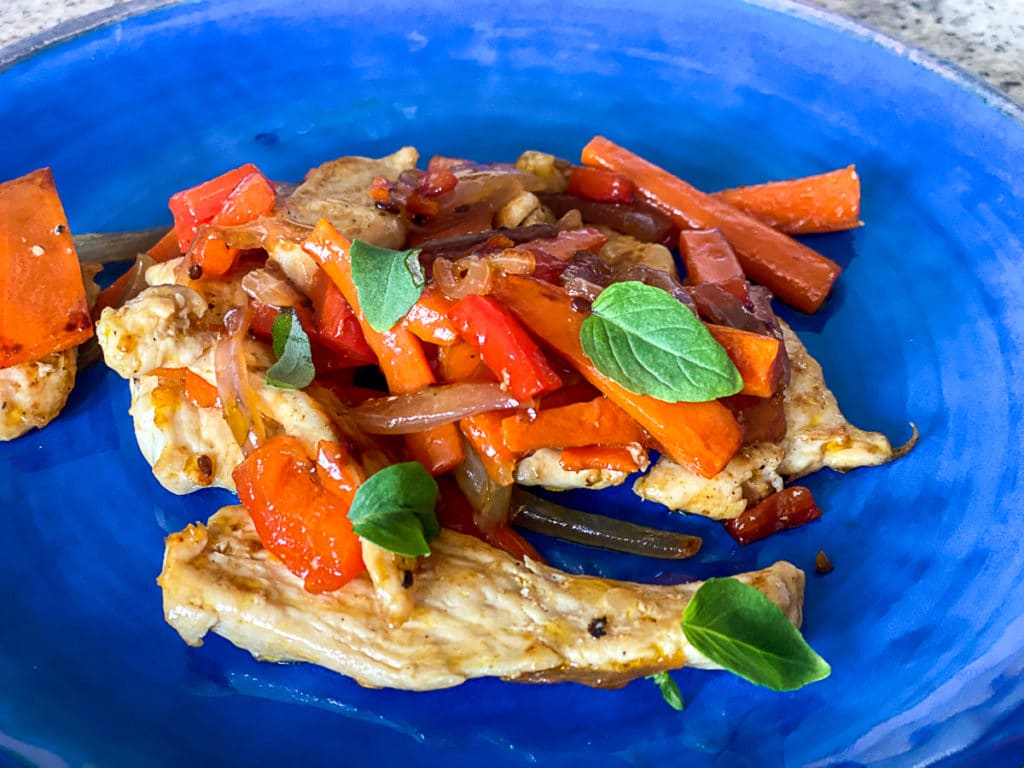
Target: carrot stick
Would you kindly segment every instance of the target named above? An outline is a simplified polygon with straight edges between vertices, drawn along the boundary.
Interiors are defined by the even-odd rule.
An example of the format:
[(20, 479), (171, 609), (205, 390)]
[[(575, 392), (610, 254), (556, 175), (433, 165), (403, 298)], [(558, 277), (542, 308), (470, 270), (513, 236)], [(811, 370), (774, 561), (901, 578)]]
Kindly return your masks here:
[(488, 475), (493, 481), (503, 485), (510, 485), (514, 482), (516, 466), (519, 456), (505, 444), (502, 433), (502, 421), (505, 417), (505, 412), (495, 411), (477, 414), (460, 420), (459, 425), (463, 434), (479, 455)]
[(732, 188), (713, 193), (713, 197), (728, 203), (777, 230), (790, 234), (805, 234), (842, 231), (860, 226), (860, 182), (854, 165), (829, 172), (795, 179)]
[(721, 325), (705, 324), (711, 334), (725, 349), (729, 357), (739, 371), (745, 385), (739, 394), (761, 397), (769, 397), (777, 392), (782, 382), (785, 362), (783, 345), (778, 339), (768, 336)]
[(638, 424), (620, 408), (603, 395), (589, 401), (540, 410), (532, 420), (525, 414), (517, 414), (503, 419), (501, 424), (503, 440), (510, 450), (517, 453), (525, 453), (542, 448), (559, 448), (578, 447), (599, 444), (616, 445), (647, 442), (648, 438)]
[(402, 320), (401, 323), (420, 339), (429, 343), (444, 346), (452, 345), (460, 339), (459, 333), (454, 324), (449, 318), (448, 313), (455, 304), (433, 285), (427, 285), (420, 298), (413, 306)]
[(745, 275), (733, 250), (723, 234), (718, 229), (686, 230), (680, 230), (679, 241), (680, 254), (685, 264), (687, 281), (692, 284), (715, 283), (724, 283), (731, 280), (740, 279), (745, 282)]
[(670, 403), (631, 392), (598, 371), (583, 352), (579, 339), (579, 330), (586, 313), (574, 310), (569, 296), (554, 286), (531, 278), (516, 276), (504, 276), (496, 281), (493, 294), (515, 313), (530, 330), (573, 364), (585, 378), (644, 428), (672, 460), (707, 477), (715, 476), (735, 454), (742, 442), (742, 431), (728, 409), (717, 401), (694, 403)]
[[(350, 244), (327, 220), (321, 220), (303, 245), (304, 250), (315, 259), (334, 282), (356, 314), (366, 340), (376, 356), (391, 392), (395, 394), (414, 392), (436, 382), (421, 341), (401, 324), (383, 333), (374, 330), (367, 320), (358, 302), (358, 294), (351, 275)], [(465, 457), (458, 429), (453, 423), (405, 436), (406, 445), (412, 458), (420, 462), (433, 474), (439, 474), (458, 466)]]
[(597, 136), (583, 148), (582, 160), (585, 164), (616, 171), (631, 178), (643, 198), (669, 215), (679, 227), (693, 229), (719, 228), (728, 239), (748, 277), (768, 288), (783, 301), (804, 312), (813, 313), (821, 306), (841, 270), (838, 264), (749, 216), (728, 203), (703, 193), (670, 173), (603, 137)]
[(568, 471), (603, 470), (630, 473), (646, 468), (648, 462), (645, 450), (638, 446), (610, 445), (590, 445), (592, 446), (569, 447), (561, 450), (559, 461), (561, 467)]
[(445, 382), (478, 381), (497, 381), (496, 377), (486, 366), (478, 349), (468, 342), (460, 339), (453, 344), (439, 347), (437, 353), (438, 368), (440, 376)]
[(0, 368), (31, 361), (77, 346), (94, 334), (78, 260), (63, 208), (50, 169), (46, 168), (0, 185)]

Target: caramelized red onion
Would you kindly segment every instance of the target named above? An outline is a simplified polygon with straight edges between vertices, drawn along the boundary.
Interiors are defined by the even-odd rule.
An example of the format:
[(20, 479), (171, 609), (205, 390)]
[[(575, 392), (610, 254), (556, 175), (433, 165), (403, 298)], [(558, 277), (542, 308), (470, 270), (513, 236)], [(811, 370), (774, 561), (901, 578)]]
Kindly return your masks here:
[(473, 447), (465, 441), (465, 459), (454, 472), (456, 482), (474, 510), (474, 523), (486, 535), (492, 534), (501, 525), (508, 523), (511, 515), (511, 502), (514, 485), (502, 485), (491, 478), (487, 472), (479, 455)]
[(252, 316), (251, 308), (247, 305), (229, 310), (224, 317), (225, 334), (218, 340), (215, 350), (216, 381), (218, 392), (223, 408), (223, 415), (235, 439), (247, 456), (266, 435), (266, 428), (258, 406), (258, 400), (249, 380), (244, 346)]
[(543, 194), (539, 196), (542, 202), (558, 216), (562, 216), (572, 210), (578, 210), (582, 215), (583, 219), (593, 224), (606, 226), (645, 242), (658, 243), (670, 248), (677, 247), (677, 228), (665, 214), (640, 201), (628, 204), (598, 202), (567, 194)]
[(351, 410), (351, 415), (356, 424), (366, 433), (396, 435), (418, 432), (453, 422), (478, 413), (519, 407), (520, 402), (492, 382), (464, 382), (464, 383), (430, 386), (413, 393), (369, 399)]

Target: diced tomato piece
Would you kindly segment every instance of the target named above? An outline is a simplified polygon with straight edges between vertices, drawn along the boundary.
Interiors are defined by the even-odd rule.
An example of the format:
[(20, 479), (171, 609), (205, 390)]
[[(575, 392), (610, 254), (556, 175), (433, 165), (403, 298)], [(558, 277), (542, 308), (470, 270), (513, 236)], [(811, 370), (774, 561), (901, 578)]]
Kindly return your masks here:
[(547, 361), (543, 353), (512, 313), (496, 300), (488, 296), (470, 295), (460, 300), (449, 314), (464, 338), (480, 350), (485, 363), (517, 399), (524, 401), (543, 393), (561, 387), (562, 380)]
[(364, 570), (360, 542), (347, 516), (360, 476), (353, 471), (355, 463), (343, 448), (327, 443), (320, 443), (317, 461), (311, 461), (298, 438), (282, 435), (267, 440), (241, 462), (233, 473), (239, 498), (251, 516), (263, 546), (281, 561), (290, 572), (303, 579), (306, 590), (315, 593), (337, 590)]
[(620, 174), (607, 170), (585, 166), (577, 166), (572, 169), (568, 180), (566, 193), (601, 202), (628, 203), (634, 202), (635, 186), (629, 178)]

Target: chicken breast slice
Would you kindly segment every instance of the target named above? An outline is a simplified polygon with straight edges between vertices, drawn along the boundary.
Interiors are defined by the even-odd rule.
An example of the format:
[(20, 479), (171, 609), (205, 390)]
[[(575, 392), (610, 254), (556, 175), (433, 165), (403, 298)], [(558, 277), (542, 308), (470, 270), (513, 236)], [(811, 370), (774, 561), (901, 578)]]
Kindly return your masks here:
[(323, 164), (312, 170), (284, 203), (284, 215), (287, 220), (306, 226), (314, 226), (321, 218), (326, 218), (341, 232), (351, 239), (358, 238), (378, 246), (397, 249), (403, 246), (406, 234), (406, 226), (401, 216), (376, 208), (369, 194), (373, 180), (380, 176), (394, 181), (403, 171), (415, 168), (420, 155), (413, 147), (405, 147), (390, 155), (379, 159), (360, 157), (343, 157)]
[[(167, 537), (164, 565), (158, 581), (163, 591), (165, 617), (187, 643), (197, 646), (210, 630), (263, 660), (312, 662), (349, 677), (364, 686), (424, 690), (452, 687), (472, 678), (490, 676), (523, 681), (569, 680), (608, 688), (645, 675), (686, 665), (716, 668), (688, 643), (680, 628), (681, 614), (701, 583), (672, 586), (638, 584), (565, 573), (529, 560), (521, 562), (478, 540), (445, 529), (432, 543), (432, 556), (420, 560), (414, 572), (415, 604), (407, 621), (394, 628), (380, 612), (369, 580), (364, 574), (336, 592), (315, 595), (303, 590), (302, 582), (263, 549), (248, 516), (241, 507), (225, 507), (205, 525), (194, 525)], [(795, 626), (801, 625), (804, 573), (789, 563), (779, 562), (763, 570), (735, 577), (765, 593)], [(603, 634), (593, 630), (595, 620), (603, 620)]]
[(0, 369), (0, 441), (10, 441), (36, 428), (42, 428), (55, 418), (63, 408), (74, 385), (77, 371), (77, 348), (71, 348), (39, 359)]
[(826, 385), (821, 367), (808, 352), (798, 337), (785, 323), (781, 323), (791, 367), (790, 382), (784, 394), (784, 406), (787, 430), (781, 445), (757, 444), (745, 447), (715, 478), (705, 478), (662, 457), (650, 472), (634, 483), (634, 491), (644, 499), (663, 504), (671, 509), (700, 514), (716, 519), (730, 519), (739, 516), (750, 502), (758, 501), (783, 487), (783, 482), (807, 475), (825, 467), (840, 471), (885, 463), (895, 455), (888, 439), (880, 433), (861, 430), (850, 423), (840, 411), (835, 397)]

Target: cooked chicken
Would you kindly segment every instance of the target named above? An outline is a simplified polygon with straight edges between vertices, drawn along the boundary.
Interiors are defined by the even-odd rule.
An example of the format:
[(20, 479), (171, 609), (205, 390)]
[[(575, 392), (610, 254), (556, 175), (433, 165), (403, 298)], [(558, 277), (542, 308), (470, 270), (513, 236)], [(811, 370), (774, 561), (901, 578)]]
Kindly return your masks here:
[(406, 147), (384, 158), (344, 157), (324, 164), (312, 170), (286, 201), (284, 216), (291, 221), (312, 227), (322, 218), (326, 218), (351, 240), (357, 238), (382, 247), (401, 248), (405, 241), (406, 225), (398, 215), (376, 208), (368, 194), (374, 179), (381, 176), (391, 180), (397, 179), (401, 172), (415, 168), (419, 155), (413, 147)]
[[(568, 574), (530, 560), (520, 562), (481, 541), (446, 530), (431, 543), (432, 555), (420, 561), (413, 575), (415, 602), (409, 619), (395, 628), (379, 613), (369, 578), (361, 575), (337, 592), (314, 595), (263, 548), (243, 507), (226, 507), (212, 517), (207, 526), (195, 525), (168, 537), (163, 570), (158, 581), (163, 590), (165, 617), (188, 644), (196, 645), (211, 630), (263, 660), (313, 662), (350, 677), (365, 686), (425, 690), (455, 686), (470, 678), (490, 676), (527, 681), (569, 680), (608, 688), (654, 672), (688, 665), (716, 668), (686, 641), (678, 622), (700, 582), (675, 586), (645, 585)], [(779, 562), (766, 569), (736, 577), (764, 592), (796, 627), (801, 623), (804, 574), (789, 563)], [(591, 628), (601, 618), (604, 635)]]
[(607, 241), (598, 254), (605, 262), (613, 266), (626, 267), (636, 265), (642, 265), (665, 272), (679, 279), (673, 255), (670, 250), (663, 245), (641, 241), (631, 236), (620, 233), (606, 226), (596, 227), (607, 237)]
[(0, 369), (0, 441), (10, 441), (35, 428), (41, 428), (54, 419), (63, 408), (74, 385), (77, 367), (77, 349), (73, 348), (49, 355), (41, 359), (19, 364)]
[(586, 488), (597, 490), (621, 484), (628, 477), (628, 473), (610, 470), (591, 469), (576, 471), (564, 469), (560, 464), (560, 451), (546, 448), (537, 450), (519, 461), (516, 468), (516, 482), (522, 485), (541, 486), (555, 490), (562, 490), (578, 488)]
[(746, 447), (714, 478), (707, 479), (662, 457), (652, 470), (634, 483), (634, 491), (643, 498), (669, 507), (718, 519), (739, 517), (749, 502), (756, 502), (782, 488), (784, 478), (791, 480), (827, 467), (841, 471), (884, 463), (896, 456), (888, 440), (883, 434), (861, 430), (849, 423), (839, 410), (835, 397), (825, 384), (821, 367), (809, 354), (794, 332), (783, 323), (784, 339), (791, 364), (791, 380), (783, 396), (787, 427), (786, 436), (780, 445), (758, 444)]

